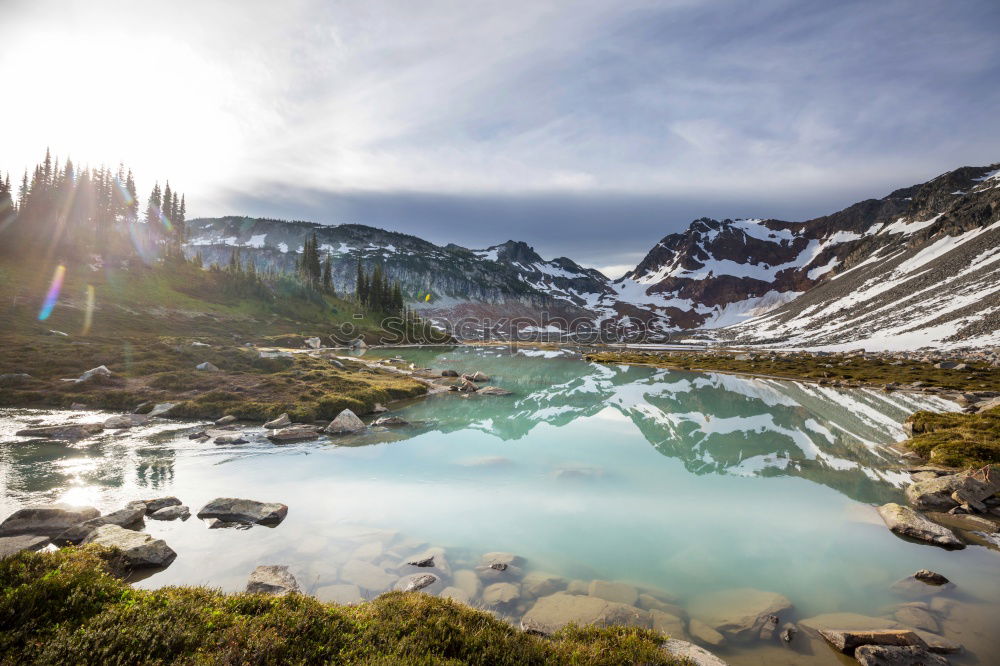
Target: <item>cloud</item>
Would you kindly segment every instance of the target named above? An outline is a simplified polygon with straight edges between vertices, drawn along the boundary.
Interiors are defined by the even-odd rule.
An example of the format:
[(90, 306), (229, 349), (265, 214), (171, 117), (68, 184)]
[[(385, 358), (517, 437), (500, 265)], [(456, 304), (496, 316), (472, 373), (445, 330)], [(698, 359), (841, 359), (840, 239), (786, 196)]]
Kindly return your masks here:
[[(610, 241), (633, 244), (603, 224), (574, 222), (593, 203), (612, 225), (642, 239), (655, 239), (699, 216), (740, 208), (765, 216), (814, 216), (964, 164), (996, 162), (1000, 153), (1000, 58), (1000, 5), (989, 0), (802, 3), (791, 0), (650, 2), (635, 0), (469, 2), (374, 0), (362, 3), (244, 1), (240, 3), (8, 0), (0, 27), (0, 80), (23, 97), (0, 108), (6, 134), (1, 162), (16, 172), (47, 146), (91, 161), (124, 159), (137, 168), (142, 189), (167, 177), (187, 193), (195, 214), (273, 212), (334, 222), (346, 210), (359, 222), (385, 220), (419, 233), (487, 236), (494, 226), (536, 216), (524, 230), (546, 244), (548, 235), (594, 234), (571, 242), (600, 265), (623, 263), (625, 248), (602, 260)], [(451, 202), (440, 214), (477, 216), (422, 223), (426, 201)], [(481, 214), (492, 205), (508, 214)]]

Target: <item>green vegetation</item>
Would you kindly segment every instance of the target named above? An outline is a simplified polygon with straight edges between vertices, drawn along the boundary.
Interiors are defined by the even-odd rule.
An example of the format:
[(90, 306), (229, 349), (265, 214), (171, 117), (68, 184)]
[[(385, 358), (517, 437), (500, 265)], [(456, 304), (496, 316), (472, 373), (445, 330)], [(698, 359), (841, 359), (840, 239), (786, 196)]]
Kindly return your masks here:
[(819, 356), (803, 352), (785, 355), (762, 353), (729, 353), (725, 354), (690, 352), (615, 352), (590, 353), (585, 357), (591, 362), (643, 365), (686, 370), (703, 370), (778, 377), (827, 383), (838, 382), (851, 385), (882, 386), (889, 384), (906, 385), (922, 381), (922, 386), (963, 391), (1000, 391), (1000, 372), (986, 364), (979, 362), (968, 362), (963, 370), (934, 368), (933, 364), (910, 360), (898, 362), (890, 358), (875, 358), (860, 356)]
[(525, 633), (490, 615), (458, 603), (417, 593), (392, 592), (358, 606), (337, 606), (296, 594), (278, 598), (245, 594), (227, 595), (202, 587), (169, 587), (153, 591), (134, 589), (110, 573), (119, 569), (115, 552), (89, 546), (82, 549), (70, 548), (52, 553), (21, 553), (0, 562), (0, 664), (48, 663), (106, 664), (157, 663), (263, 664), (310, 663), (379, 664), (680, 664), (661, 649), (662, 636), (652, 631), (633, 628), (566, 628), (548, 639)]
[(935, 464), (964, 468), (1000, 465), (1000, 407), (974, 414), (952, 413), (916, 412), (908, 421), (912, 426), (914, 436), (903, 444)]

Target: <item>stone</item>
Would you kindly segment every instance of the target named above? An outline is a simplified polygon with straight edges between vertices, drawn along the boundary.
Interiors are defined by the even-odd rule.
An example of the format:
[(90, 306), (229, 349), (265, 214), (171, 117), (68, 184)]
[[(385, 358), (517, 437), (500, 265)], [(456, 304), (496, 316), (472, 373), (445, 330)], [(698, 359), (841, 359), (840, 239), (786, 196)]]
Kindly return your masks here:
[(688, 612), (692, 617), (696, 617), (712, 628), (730, 638), (745, 638), (756, 637), (768, 617), (772, 615), (780, 616), (793, 607), (791, 601), (782, 595), (777, 593), (750, 588), (736, 588), (712, 592), (694, 598), (688, 606)]
[(153, 406), (152, 410), (148, 412), (147, 416), (151, 418), (165, 415), (175, 407), (177, 403), (163, 402), (165, 403), (158, 403)]
[(0, 536), (31, 535), (42, 535), (51, 538), (57, 536), (69, 528), (75, 525), (99, 516), (100, 512), (94, 507), (82, 507), (65, 504), (52, 504), (50, 505), (32, 505), (16, 511), (5, 519), (0, 525)]
[(214, 425), (219, 426), (223, 426), (228, 425), (237, 421), (236, 416), (232, 415), (225, 415), (214, 422)]
[(300, 589), (293, 575), (288, 571), (288, 567), (283, 565), (263, 565), (255, 568), (249, 577), (246, 588), (246, 592), (252, 594), (262, 594), (274, 596), (283, 596), (293, 592), (300, 592)]
[(207, 519), (216, 518), (224, 522), (234, 522), (247, 524), (276, 525), (283, 521), (287, 514), (288, 509), (287, 505), (279, 503), (265, 503), (252, 500), (236, 498), (217, 498), (205, 505), (197, 514), (199, 519)]
[(395, 585), (395, 589), (405, 592), (418, 591), (430, 586), (437, 582), (438, 578), (431, 574), (411, 574), (400, 578)]
[(305, 345), (313, 349), (317, 349), (321, 347), (322, 342), (319, 337), (309, 337), (304, 340)]
[(684, 620), (679, 616), (653, 609), (649, 611), (653, 630), (674, 638), (685, 636)]
[(263, 359), (294, 359), (294, 354), (288, 351), (272, 350), (259, 350), (259, 357)]
[(655, 610), (683, 617), (687, 616), (685, 612), (681, 607), (674, 604), (670, 604), (647, 593), (641, 593), (638, 597), (637, 606), (645, 610)]
[(470, 600), (470, 597), (466, 590), (458, 587), (450, 586), (443, 589), (439, 595), (442, 598), (451, 599), (459, 603), (468, 604)]
[(60, 547), (79, 544), (95, 529), (101, 525), (112, 524), (128, 529), (136, 529), (142, 526), (142, 519), (146, 512), (145, 505), (139, 502), (129, 504), (126, 508), (87, 520), (72, 526), (53, 538), (53, 543)]
[(345, 409), (338, 414), (324, 430), (327, 434), (346, 434), (359, 432), (367, 429), (364, 423), (351, 409)]
[(397, 416), (380, 417), (372, 424), (373, 426), (384, 427), (401, 427), (411, 425), (408, 421)]
[(699, 642), (714, 646), (718, 646), (725, 642), (725, 637), (720, 633), (697, 618), (692, 618), (688, 624), (688, 632), (690, 636)]
[(951, 582), (938, 585), (930, 584), (920, 580), (911, 575), (892, 584), (889, 589), (893, 593), (899, 596), (911, 599), (918, 599), (932, 596), (944, 591), (953, 589), (955, 586)]
[(512, 395), (512, 392), (502, 388), (494, 386), (486, 386), (480, 388), (477, 392), (478, 395), (507, 396)]
[(455, 571), (452, 578), (455, 586), (461, 589), (467, 595), (470, 600), (478, 597), (482, 588), (482, 584), (478, 575), (473, 570), (464, 569)]
[(206, 361), (195, 366), (197, 370), (201, 371), (216, 372), (221, 371), (218, 367), (211, 363)]
[(170, 564), (176, 557), (176, 553), (161, 539), (156, 539), (145, 533), (125, 529), (117, 525), (108, 524), (97, 527), (83, 540), (83, 544), (95, 543), (99, 545), (119, 549), (130, 566), (137, 568), (164, 567)]
[(786, 644), (791, 642), (798, 631), (797, 627), (794, 623), (788, 622), (781, 627), (780, 638)]
[(50, 543), (49, 536), (24, 534), (22, 535), (0, 537), (0, 560), (24, 550), (35, 551), (42, 549)]
[(281, 415), (271, 421), (265, 422), (263, 427), (267, 429), (277, 430), (291, 425), (291, 421), (289, 415), (286, 413), (282, 413)]
[(1000, 491), (1000, 481), (989, 482), (979, 479), (970, 473), (955, 474), (940, 476), (936, 478), (917, 482), (906, 488), (905, 494), (908, 502), (917, 509), (936, 511), (947, 511), (961, 503), (951, 497), (956, 491), (960, 491), (960, 496), (973, 499), (977, 503)]
[(939, 586), (951, 582), (946, 577), (941, 574), (925, 569), (921, 569), (914, 573), (913, 577), (929, 585), (934, 585)]
[(73, 441), (86, 438), (99, 433), (104, 429), (103, 423), (90, 423), (86, 424), (71, 424), (33, 427), (17, 431), (15, 436)]
[(373, 560), (381, 556), (384, 550), (383, 544), (377, 541), (371, 541), (360, 546), (351, 554), (352, 559)]
[(446, 369), (441, 372), (441, 377), (459, 377), (459, 373), (454, 370)]
[(380, 592), (392, 586), (396, 581), (398, 577), (388, 573), (383, 569), (369, 562), (358, 560), (350, 560), (341, 568), (340, 577), (343, 581), (354, 584), (363, 589), (373, 592)]
[(476, 383), (481, 383), (490, 381), (490, 377), (486, 375), (480, 371), (476, 371), (476, 372), (470, 375), (463, 375), (463, 378)]
[(372, 409), (372, 413), (378, 414), (387, 412), (389, 408), (387, 408), (380, 403), (375, 403)]
[(581, 579), (573, 579), (568, 585), (566, 591), (568, 594), (579, 595), (587, 595), (589, 592), (589, 582)]
[(126, 429), (141, 425), (147, 422), (149, 417), (145, 415), (137, 414), (125, 414), (123, 415), (118, 415), (108, 418), (103, 424), (104, 429)]
[(96, 377), (111, 377), (113, 374), (106, 366), (102, 365), (84, 372), (81, 376), (74, 381), (77, 383), (81, 383), (86, 382)]
[(360, 589), (357, 585), (349, 584), (335, 584), (318, 588), (314, 595), (322, 601), (331, 602), (346, 605), (355, 604), (363, 602)]
[(248, 443), (248, 440), (240, 433), (235, 433), (231, 434), (225, 434), (214, 437), (213, 443), (217, 445), (236, 445)]
[(434, 567), (434, 555), (429, 555), (431, 556), (416, 559), (406, 562), (407, 565), (418, 567)]
[(349, 343), (349, 347), (353, 349), (366, 349), (369, 347), (361, 337), (357, 339), (353, 340)]
[(274, 443), (279, 444), (291, 442), (313, 440), (320, 437), (320, 433), (316, 427), (308, 425), (294, 425), (271, 431), (266, 438)]
[(0, 374), (0, 387), (8, 387), (21, 385), (31, 380), (32, 376), (26, 373), (8, 373), (4, 374)]
[(926, 610), (919, 607), (907, 604), (898, 608), (894, 614), (894, 618), (903, 624), (914, 628), (936, 633), (942, 629), (937, 619)]
[(965, 548), (965, 544), (960, 541), (950, 529), (932, 522), (908, 507), (893, 503), (888, 503), (878, 508), (878, 512), (889, 529), (897, 535), (923, 541), (938, 546), (951, 549), (960, 549)]
[(832, 648), (844, 654), (852, 655), (857, 647), (868, 645), (907, 646), (918, 646), (926, 648), (924, 642), (912, 630), (904, 629), (871, 630), (851, 629), (835, 630), (831, 629), (822, 629), (818, 632)]
[(703, 648), (686, 641), (675, 639), (670, 639), (665, 642), (663, 648), (667, 653), (674, 657), (681, 659), (685, 659), (695, 666), (727, 666), (726, 662)]
[(165, 507), (181, 505), (183, 503), (176, 497), (170, 496), (146, 500), (142, 500), (141, 502), (145, 507), (147, 514), (151, 514)]
[(1000, 526), (995, 519), (969, 514), (958, 514), (935, 512), (929, 512), (925, 515), (933, 521), (950, 528), (971, 531), (977, 531), (990, 533), (997, 532)]
[(634, 606), (638, 598), (638, 592), (634, 586), (624, 583), (599, 580), (594, 580), (590, 583), (588, 591), (589, 595), (601, 598), (610, 601)]
[(764, 641), (768, 641), (772, 640), (778, 628), (779, 620), (778, 616), (774, 615), (766, 617), (765, 621), (760, 630), (759, 635), (760, 640)]
[(190, 511), (188, 507), (183, 505), (174, 505), (159, 509), (150, 515), (150, 519), (161, 520), (173, 520), (177, 519), (186, 520), (190, 517)]
[(482, 600), (487, 605), (492, 606), (509, 603), (520, 598), (520, 591), (518, 586), (507, 582), (502, 582), (489, 585), (482, 591)]
[(648, 628), (652, 625), (649, 612), (628, 605), (607, 601), (595, 596), (573, 595), (560, 592), (540, 599), (522, 616), (520, 624), (523, 630), (547, 635), (553, 633), (567, 624), (606, 626), (622, 625)]
[(543, 572), (533, 572), (526, 575), (522, 582), (522, 594), (527, 597), (538, 597), (547, 596), (566, 588), (567, 582), (564, 578), (556, 575)]
[(899, 646), (865, 645), (857, 648), (854, 653), (855, 658), (861, 666), (948, 666), (949, 662), (946, 658), (930, 653), (926, 648), (918, 646)]
[(963, 650), (963, 646), (959, 643), (927, 631), (916, 629), (915, 632), (927, 645), (930, 652), (941, 654), (949, 654), (958, 653)]
[(485, 553), (480, 560), (480, 564), (486, 565), (499, 564), (511, 565), (520, 564), (521, 558), (515, 554), (507, 552), (496, 551)]

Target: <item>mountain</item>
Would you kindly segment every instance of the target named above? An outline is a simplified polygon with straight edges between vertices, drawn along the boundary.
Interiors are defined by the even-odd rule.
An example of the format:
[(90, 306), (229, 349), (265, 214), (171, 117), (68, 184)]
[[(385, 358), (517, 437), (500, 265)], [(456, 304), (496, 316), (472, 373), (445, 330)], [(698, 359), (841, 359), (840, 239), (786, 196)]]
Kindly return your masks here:
[(452, 323), (459, 337), (476, 338), (512, 328), (535, 334), (605, 330), (605, 337), (663, 339), (675, 331), (707, 330), (711, 338), (741, 344), (895, 346), (998, 344), (1000, 336), (1000, 164), (960, 168), (922, 184), (899, 189), (882, 198), (863, 201), (835, 213), (803, 222), (756, 219), (696, 219), (686, 230), (663, 237), (634, 269), (616, 281), (564, 257), (545, 261), (526, 243), (512, 240), (480, 250), (437, 245), (413, 236), (355, 224), (330, 225), (237, 217), (191, 220), (187, 254), (202, 253), (205, 262), (225, 264), (236, 246), (261, 269), (293, 271), (305, 237), (315, 232), (321, 249), (333, 258), (335, 287), (342, 292), (353, 292), (357, 262), (383, 265), (391, 280), (399, 280), (409, 301), (432, 321)]

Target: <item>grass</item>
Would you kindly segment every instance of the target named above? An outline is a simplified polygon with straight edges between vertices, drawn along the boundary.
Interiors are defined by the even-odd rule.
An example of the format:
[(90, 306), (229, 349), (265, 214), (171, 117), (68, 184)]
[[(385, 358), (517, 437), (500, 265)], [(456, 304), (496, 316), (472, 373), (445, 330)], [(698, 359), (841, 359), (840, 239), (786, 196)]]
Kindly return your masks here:
[(819, 356), (803, 352), (782, 356), (765, 353), (740, 353), (714, 354), (691, 352), (654, 353), (650, 352), (615, 352), (588, 353), (587, 360), (600, 363), (637, 364), (676, 369), (717, 371), (755, 375), (765, 375), (824, 383), (838, 382), (850, 385), (881, 386), (893, 383), (901, 385), (923, 382), (923, 386), (960, 391), (1000, 391), (1000, 372), (983, 362), (969, 362), (966, 370), (951, 370), (935, 368), (933, 364), (910, 360), (897, 365), (893, 359), (861, 356)]
[(681, 664), (662, 650), (663, 635), (637, 628), (566, 628), (549, 638), (528, 634), (486, 613), (455, 602), (416, 593), (393, 592), (357, 606), (338, 606), (296, 594), (278, 598), (245, 594), (226, 595), (204, 587), (168, 587), (153, 591), (134, 589), (114, 575), (120, 565), (116, 552), (91, 546), (48, 553), (23, 552), (0, 562), (0, 664), (53, 663), (102, 664), (174, 663), (239, 664), (331, 663), (346, 664), (616, 664)]
[[(323, 358), (298, 353), (292, 358), (261, 358), (258, 349), (229, 345), (193, 346), (185, 339), (140, 337), (118, 339), (96, 338), (77, 339), (58, 336), (7, 336), (0, 336), (0, 344), (7, 352), (0, 357), (0, 373), (28, 373), (32, 378), (24, 383), (0, 387), (0, 405), (68, 407), (77, 402), (91, 408), (131, 411), (143, 402), (178, 402), (170, 416), (214, 419), (227, 414), (249, 421), (265, 421), (287, 412), (294, 421), (305, 422), (332, 418), (347, 407), (360, 414), (371, 412), (374, 405), (425, 394), (425, 385), (395, 373), (370, 369), (362, 364), (346, 360), (343, 371)], [(78, 384), (60, 380), (80, 376), (82, 372), (103, 364), (115, 375)], [(194, 366), (206, 361), (220, 368), (219, 372), (198, 371)]]
[(904, 444), (933, 463), (939, 465), (964, 468), (974, 468), (1000, 464), (1000, 407), (974, 414), (954, 413), (938, 413), (923, 411), (915, 413), (909, 420), (913, 428), (913, 436)]

